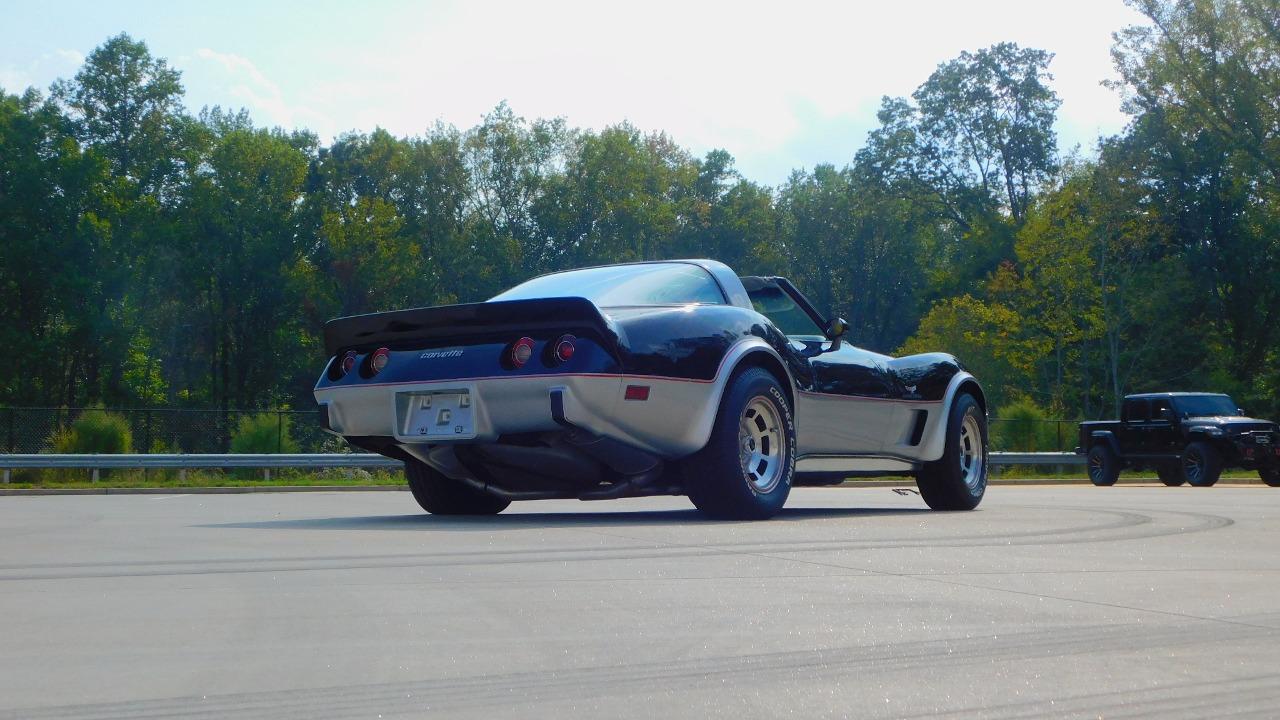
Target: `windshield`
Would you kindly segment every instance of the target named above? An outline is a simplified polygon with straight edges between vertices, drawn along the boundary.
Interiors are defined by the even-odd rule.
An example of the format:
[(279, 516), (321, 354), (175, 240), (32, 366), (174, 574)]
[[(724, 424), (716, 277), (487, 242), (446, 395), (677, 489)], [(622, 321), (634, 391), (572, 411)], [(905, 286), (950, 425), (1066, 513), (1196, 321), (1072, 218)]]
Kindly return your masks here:
[(555, 297), (584, 297), (599, 307), (661, 305), (698, 303), (705, 304), (725, 304), (725, 298), (715, 281), (705, 270), (695, 265), (683, 263), (655, 263), (591, 268), (547, 275), (535, 278), (493, 297), (494, 301), (516, 300)]
[(1198, 395), (1177, 397), (1175, 401), (1178, 412), (1187, 417), (1235, 416), (1239, 414), (1238, 407), (1230, 397), (1225, 395)]

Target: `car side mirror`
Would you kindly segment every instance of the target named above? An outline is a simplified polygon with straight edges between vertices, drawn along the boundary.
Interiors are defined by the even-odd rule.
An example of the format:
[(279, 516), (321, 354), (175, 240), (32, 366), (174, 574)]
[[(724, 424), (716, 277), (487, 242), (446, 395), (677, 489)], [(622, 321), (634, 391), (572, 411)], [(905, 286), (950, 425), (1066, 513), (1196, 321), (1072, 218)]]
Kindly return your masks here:
[(841, 340), (848, 330), (848, 326), (847, 321), (839, 317), (833, 317), (828, 321), (824, 330), (825, 337), (832, 342), (831, 351), (837, 350), (841, 344)]

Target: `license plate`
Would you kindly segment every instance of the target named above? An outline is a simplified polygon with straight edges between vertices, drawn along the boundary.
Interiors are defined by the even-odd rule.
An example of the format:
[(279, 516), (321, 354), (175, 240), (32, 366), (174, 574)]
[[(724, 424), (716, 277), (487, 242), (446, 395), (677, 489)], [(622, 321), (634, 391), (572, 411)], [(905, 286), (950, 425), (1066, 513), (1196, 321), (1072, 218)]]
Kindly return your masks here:
[(451, 390), (431, 393), (416, 393), (410, 396), (405, 420), (403, 435), (429, 440), (436, 439), (468, 439), (475, 436), (473, 407), (470, 392), (466, 390)]

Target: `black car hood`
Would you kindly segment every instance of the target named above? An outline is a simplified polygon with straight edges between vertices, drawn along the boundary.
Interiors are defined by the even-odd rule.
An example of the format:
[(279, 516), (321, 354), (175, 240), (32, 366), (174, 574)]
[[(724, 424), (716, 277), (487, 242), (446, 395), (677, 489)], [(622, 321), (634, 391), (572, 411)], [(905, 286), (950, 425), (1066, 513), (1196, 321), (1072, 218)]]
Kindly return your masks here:
[(1221, 428), (1233, 432), (1274, 431), (1277, 427), (1275, 422), (1260, 419), (1237, 416), (1212, 416), (1208, 417), (1188, 417), (1183, 422), (1189, 427), (1200, 426)]

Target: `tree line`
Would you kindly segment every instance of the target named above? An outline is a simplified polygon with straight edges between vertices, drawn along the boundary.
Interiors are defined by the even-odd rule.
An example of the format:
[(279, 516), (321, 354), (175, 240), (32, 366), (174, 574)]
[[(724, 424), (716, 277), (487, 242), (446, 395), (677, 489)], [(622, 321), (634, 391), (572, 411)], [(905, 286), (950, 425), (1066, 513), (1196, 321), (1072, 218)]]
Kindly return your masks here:
[(850, 320), (850, 342), (882, 352), (952, 351), (984, 381), (997, 406), (1022, 400), (1063, 418), (1109, 416), (1126, 391), (1204, 388), (1232, 392), (1254, 413), (1280, 412), (1280, 11), (1273, 0), (1129, 0), (1150, 22), (1118, 31), (1113, 54), (1129, 126), (1088, 153), (1060, 150), (1053, 128), (1059, 101), (1050, 84), (1051, 53), (1006, 42), (966, 53), (940, 65), (909, 97), (886, 97), (863, 149), (846, 162), (796, 171), (777, 188), (743, 178), (723, 149), (695, 156), (667, 136), (622, 123), (596, 131), (569, 126), (563, 119), (524, 119), (502, 103), (469, 130), (438, 124), (411, 138), (380, 131), (345, 134), (326, 146), (311, 132), (258, 127), (244, 111), (185, 109), (180, 73), (129, 35), (113, 36), (92, 52), (73, 78), (0, 98), (0, 341), (9, 358), (0, 367), (0, 403), (12, 405), (256, 408), (311, 405), (310, 389), (324, 361), (319, 329), (331, 317), (405, 307), (482, 300), (537, 273), (589, 264), (680, 257), (719, 258), (740, 272), (789, 275), (823, 308)]

